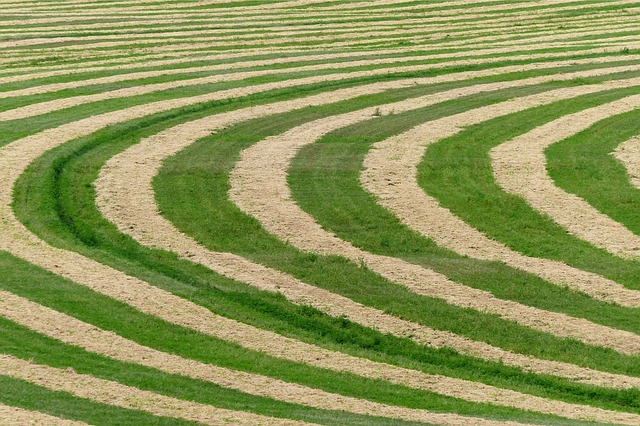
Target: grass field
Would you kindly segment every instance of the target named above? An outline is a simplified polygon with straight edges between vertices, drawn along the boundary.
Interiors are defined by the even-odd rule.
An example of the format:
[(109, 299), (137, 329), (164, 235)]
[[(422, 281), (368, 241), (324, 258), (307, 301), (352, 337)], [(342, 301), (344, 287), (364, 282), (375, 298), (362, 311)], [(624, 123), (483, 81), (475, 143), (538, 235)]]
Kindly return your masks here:
[(0, 0), (0, 424), (94, 425), (304, 425), (640, 425), (640, 0), (370, 0), (366, 1), (318, 0)]

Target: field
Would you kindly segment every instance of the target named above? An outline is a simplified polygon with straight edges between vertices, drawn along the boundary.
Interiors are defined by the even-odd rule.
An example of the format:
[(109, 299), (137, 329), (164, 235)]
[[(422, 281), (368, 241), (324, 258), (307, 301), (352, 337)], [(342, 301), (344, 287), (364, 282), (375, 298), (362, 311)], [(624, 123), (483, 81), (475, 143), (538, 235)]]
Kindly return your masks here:
[(640, 0), (273, 0), (0, 0), (0, 425), (62, 425), (304, 425), (640, 425)]

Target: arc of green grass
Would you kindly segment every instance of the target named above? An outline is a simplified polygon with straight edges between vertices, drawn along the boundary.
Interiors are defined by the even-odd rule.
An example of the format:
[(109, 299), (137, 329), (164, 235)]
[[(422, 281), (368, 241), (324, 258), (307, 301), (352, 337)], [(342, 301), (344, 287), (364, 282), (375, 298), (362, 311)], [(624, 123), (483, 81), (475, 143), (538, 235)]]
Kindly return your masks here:
[[(83, 167), (86, 167), (84, 166), (85, 164), (86, 166), (86, 162), (81, 160), (80, 163), (83, 164), (82, 168)], [(107, 135), (105, 140), (108, 140), (109, 139), (109, 135), (108, 137)], [(86, 186), (84, 185), (80, 185), (80, 187)]]
[[(209, 338), (139, 313), (123, 304), (56, 277), (49, 277), (50, 285), (33, 293), (30, 283), (31, 275), (52, 275), (7, 255), (3, 262), (20, 266), (3, 288), (10, 288), (18, 294), (26, 294), (40, 302), (44, 300), (55, 308), (64, 307), (80, 318), (87, 317), (95, 324), (125, 335), (134, 334), (138, 340), (149, 341), (171, 353), (188, 353), (190, 357), (217, 364), (238, 366), (242, 369), (257, 370), (276, 377), (283, 376), (290, 380), (313, 383), (315, 387), (336, 389), (338, 393), (404, 406), (485, 416), (491, 413), (501, 417), (502, 408), (492, 411), (495, 407), (472, 403), (370, 379), (326, 371), (305, 365), (274, 359), (256, 352), (240, 349), (235, 345)], [(149, 368), (113, 360), (66, 345), (17, 325), (5, 319), (0, 319), (0, 326), (4, 336), (0, 351), (24, 358), (29, 355), (37, 362), (60, 368), (74, 368), (76, 372), (85, 373), (174, 397), (231, 409), (249, 407), (256, 413), (281, 417), (289, 417), (288, 413), (296, 413), (294, 417), (311, 421), (335, 418), (334, 413), (248, 395), (201, 381), (159, 372)], [(345, 424), (371, 424), (372, 418), (344, 413)], [(532, 418), (554, 418), (550, 416), (532, 414)], [(505, 407), (504, 413), (519, 411)], [(603, 406), (617, 406), (608, 400)], [(64, 300), (60, 295), (70, 295), (68, 300)]]
[[(232, 228), (240, 229), (244, 230), (250, 227), (247, 225), (235, 225), (236, 221), (231, 221), (224, 217), (219, 217), (217, 213), (211, 210), (204, 209), (203, 214), (199, 214), (194, 210), (189, 210), (189, 214), (183, 214), (182, 219), (179, 225), (183, 231), (186, 230), (189, 235), (197, 235), (198, 239), (214, 249), (224, 251), (230, 248), (218, 245), (211, 237), (213, 235), (220, 235), (229, 236), (228, 240), (231, 241), (244, 239), (252, 242), (248, 242), (244, 250), (252, 250), (249, 246), (258, 246), (262, 247), (262, 245), (253, 240), (249, 240), (244, 236), (238, 234), (238, 232), (234, 232)], [(176, 208), (172, 208), (172, 205), (189, 205), (196, 206), (202, 210), (203, 206), (218, 205), (224, 201), (217, 198), (211, 201), (207, 200), (208, 195), (213, 191), (208, 187), (199, 189), (199, 191), (190, 190), (188, 186), (181, 182), (179, 190), (167, 191), (173, 197), (176, 195), (181, 198), (180, 203), (169, 202), (161, 203), (162, 208), (164, 212), (170, 214), (171, 210), (176, 211)], [(183, 157), (179, 156), (181, 160), (176, 160), (176, 164), (186, 164), (185, 161), (192, 161), (198, 164), (197, 156), (192, 154), (191, 156)], [(208, 215), (220, 218), (215, 221), (208, 220), (213, 224), (211, 225), (204, 220), (194, 221), (192, 217), (204, 217)], [(216, 226), (212, 223), (227, 223), (231, 224), (228, 229), (214, 231), (210, 229)], [(211, 158), (212, 155), (217, 155), (211, 150), (207, 150), (205, 155), (204, 151), (200, 151), (199, 158)], [(230, 135), (226, 134), (220, 136), (220, 140), (229, 139)], [(206, 236), (202, 228), (208, 228), (210, 236)], [(214, 168), (213, 164), (219, 163), (221, 160), (214, 160), (209, 166)], [(197, 166), (198, 174), (205, 168)], [(272, 257), (273, 250), (269, 249), (269, 258)], [(189, 202), (187, 199), (195, 196), (193, 202)], [(207, 194), (207, 196), (198, 196), (197, 193)], [(218, 194), (221, 190), (215, 190), (214, 193)], [(185, 194), (185, 197), (180, 197), (181, 192)], [(286, 121), (286, 118), (282, 118), (281, 121)], [(283, 266), (278, 264), (277, 269)], [(263, 120), (260, 125), (265, 125)], [(164, 200), (169, 200), (168, 195)], [(314, 261), (318, 257), (314, 255)], [(223, 160), (226, 163), (230, 160)], [(230, 251), (237, 251), (237, 248)], [(160, 188), (157, 184), (155, 188)], [(207, 143), (211, 144), (210, 139)]]
[(153, 426), (160, 425), (194, 426), (194, 423), (172, 418), (154, 416), (148, 413), (111, 406), (76, 397), (66, 393), (55, 391), (21, 380), (0, 375), (0, 386), (3, 390), (0, 400), (4, 404), (29, 410), (34, 410), (61, 418), (95, 424), (113, 425), (132, 424)]
[(592, 127), (574, 136), (552, 145), (545, 150), (547, 160), (548, 173), (559, 187), (582, 198), (600, 211), (626, 226), (636, 234), (640, 234), (640, 222), (637, 211), (640, 207), (640, 191), (629, 180), (625, 167), (610, 154), (619, 144), (640, 133), (638, 122), (640, 112), (633, 111), (598, 122)]
[[(567, 234), (562, 228), (533, 210), (519, 198), (505, 193), (500, 189), (493, 178), (488, 152), (493, 147), (556, 117), (620, 98), (620, 92), (613, 91), (557, 103), (547, 108), (539, 108), (475, 126), (456, 136), (431, 145), (426, 152), (425, 159), (419, 168), (419, 182), (424, 189), (444, 206), (481, 231), (516, 250), (528, 255), (563, 261), (575, 267), (600, 274), (634, 289), (638, 288), (638, 262), (618, 259)], [(460, 162), (459, 156), (466, 160)], [(451, 149), (459, 149), (455, 153)]]

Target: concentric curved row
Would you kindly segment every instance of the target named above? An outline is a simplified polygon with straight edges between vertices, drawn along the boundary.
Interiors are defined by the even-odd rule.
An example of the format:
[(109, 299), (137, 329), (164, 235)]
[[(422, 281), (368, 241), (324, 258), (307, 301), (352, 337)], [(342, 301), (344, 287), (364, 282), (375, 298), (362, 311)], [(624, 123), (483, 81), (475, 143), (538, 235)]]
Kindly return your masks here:
[[(584, 117), (583, 130), (604, 119), (635, 110), (640, 75), (634, 50), (638, 39), (632, 1), (568, 2), (444, 2), (424, 4), (392, 0), (365, 2), (186, 2), (174, 4), (157, 2), (8, 2), (1, 29), (0, 120), (0, 263), (7, 273), (0, 283), (0, 327), (3, 331), (0, 381), (17, 390), (0, 397), (1, 419), (88, 423), (399, 424), (410, 422), (441, 424), (640, 423), (637, 395), (640, 386), (637, 259), (615, 256), (623, 237), (636, 247), (634, 231), (563, 189), (546, 174), (544, 144), (548, 129), (564, 126), (562, 135), (546, 138), (548, 145), (578, 133), (575, 120)], [(525, 210), (535, 236), (550, 230), (539, 250), (523, 249), (514, 229), (496, 230), (477, 217), (424, 182), (459, 181), (457, 167), (430, 166), (441, 150), (463, 140), (470, 149), (482, 144), (479, 188), (488, 188), (514, 203), (502, 205), (505, 213)], [(472, 136), (495, 123), (505, 123), (505, 142), (494, 147)], [(635, 138), (615, 152), (631, 177), (635, 177)], [(582, 203), (582, 231), (575, 231), (576, 209), (566, 210), (569, 201)], [(531, 185), (530, 170), (546, 185), (538, 191)], [(617, 230), (590, 238), (602, 224)], [(60, 37), (61, 24), (78, 32)], [(561, 240), (558, 254), (543, 248)], [(466, 168), (474, 157), (465, 156), (459, 163)]]

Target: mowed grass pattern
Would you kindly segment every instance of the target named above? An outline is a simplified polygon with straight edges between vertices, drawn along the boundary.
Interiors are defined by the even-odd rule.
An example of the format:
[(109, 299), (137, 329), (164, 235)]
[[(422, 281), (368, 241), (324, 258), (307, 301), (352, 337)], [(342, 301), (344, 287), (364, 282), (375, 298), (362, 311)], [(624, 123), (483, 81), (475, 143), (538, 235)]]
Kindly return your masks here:
[(640, 2), (629, 0), (456, 1), (169, 0), (0, 0), (0, 424), (88, 424), (399, 425), (640, 424), (640, 283), (639, 190), (634, 180), (635, 148), (619, 148), (636, 137), (640, 87)]

